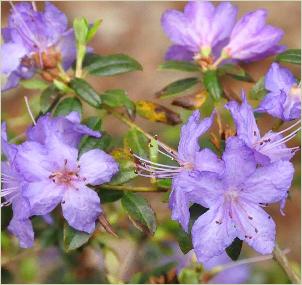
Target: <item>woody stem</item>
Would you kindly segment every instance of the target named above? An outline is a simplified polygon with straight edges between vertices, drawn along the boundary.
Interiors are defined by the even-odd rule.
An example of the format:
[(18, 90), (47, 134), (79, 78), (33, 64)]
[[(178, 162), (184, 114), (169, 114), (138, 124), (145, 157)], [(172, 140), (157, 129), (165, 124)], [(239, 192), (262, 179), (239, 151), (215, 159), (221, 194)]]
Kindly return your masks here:
[(110, 190), (127, 191), (136, 192), (165, 192), (168, 190), (166, 189), (151, 187), (138, 187), (119, 185), (103, 185), (98, 188), (101, 190), (105, 189)]
[(278, 244), (276, 243), (273, 253), (273, 256), (276, 261), (281, 267), (284, 271), (290, 280), (293, 284), (300, 284), (301, 282), (300, 278), (296, 272), (294, 271), (289, 262), (289, 261), (283, 251), (280, 249)]

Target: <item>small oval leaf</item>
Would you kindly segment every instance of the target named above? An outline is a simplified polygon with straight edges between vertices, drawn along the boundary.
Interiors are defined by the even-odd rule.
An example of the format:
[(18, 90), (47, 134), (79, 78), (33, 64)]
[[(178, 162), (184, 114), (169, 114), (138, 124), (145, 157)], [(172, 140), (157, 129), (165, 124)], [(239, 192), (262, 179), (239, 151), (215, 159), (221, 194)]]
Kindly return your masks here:
[(265, 88), (265, 78), (263, 77), (261, 77), (251, 89), (249, 92), (249, 94), (250, 98), (256, 100), (260, 100), (267, 94), (267, 90)]
[(243, 68), (238, 65), (230, 64), (226, 64), (219, 67), (218, 72), (219, 75), (225, 75), (223, 74), (230, 76), (235, 79), (240, 81), (249, 82), (255, 82), (252, 78)]
[(110, 76), (143, 69), (140, 63), (134, 59), (128, 56), (123, 54), (119, 54), (104, 56), (93, 54), (86, 54), (83, 65), (86, 70), (92, 75), (105, 76)]
[(91, 235), (84, 232), (78, 231), (69, 226), (66, 222), (64, 225), (64, 232), (63, 230), (64, 236), (64, 250), (67, 252), (74, 250), (80, 247), (86, 243), (87, 243)]
[(131, 149), (133, 152), (134, 153), (142, 157), (148, 157), (148, 151), (147, 147), (148, 143), (148, 139), (145, 137), (146, 136), (137, 130), (138, 129), (133, 128), (131, 129), (130, 129), (124, 138), (124, 146)]
[(136, 102), (136, 108), (137, 114), (146, 119), (155, 122), (159, 122), (164, 123), (170, 125), (176, 125), (182, 122), (179, 114), (163, 106), (156, 103), (151, 102), (149, 101), (141, 100)]
[(90, 84), (89, 84), (84, 80), (80, 78), (75, 78), (70, 81), (70, 86), (75, 92), (78, 96), (90, 105), (96, 108), (99, 108), (101, 105), (101, 99), (99, 95)]
[(78, 98), (70, 97), (68, 98), (66, 98), (59, 102), (54, 112), (54, 116), (65, 116), (74, 111), (78, 112), (78, 113), (82, 114), (82, 105), (79, 99)]
[(215, 70), (209, 70), (205, 72), (204, 73), (203, 82), (206, 89), (212, 98), (216, 101), (220, 100), (221, 97), (223, 93), (217, 74), (217, 71)]
[(142, 227), (141, 229), (146, 232), (149, 233), (154, 234), (156, 230), (156, 220), (154, 212), (151, 208), (146, 200), (141, 196), (135, 193), (131, 192), (126, 192), (122, 198), (121, 201), (123, 207), (131, 218), (132, 218), (135, 223), (135, 226)]
[(45, 90), (48, 86), (48, 84), (44, 81), (38, 79), (32, 78), (34, 79), (22, 80), (21, 79), (20, 83), (23, 87), (27, 89), (38, 90)]
[(199, 66), (193, 63), (185, 61), (174, 61), (170, 60), (172, 61), (167, 61), (160, 65), (159, 68), (161, 70), (176, 70), (188, 72), (195, 72), (200, 71), (200, 70)]
[(40, 100), (40, 109), (43, 114), (47, 113), (47, 112), (51, 111), (52, 107), (54, 107), (59, 100), (61, 96), (60, 92), (59, 91), (54, 85), (50, 85), (41, 93)]
[(196, 85), (199, 81), (199, 79), (195, 77), (191, 77), (193, 78), (187, 78), (179, 80), (176, 81), (170, 84), (165, 87), (155, 95), (159, 96), (158, 97), (162, 99), (174, 97), (174, 96), (187, 90), (191, 88)]
[(277, 55), (275, 60), (281, 62), (296, 64), (300, 65), (301, 63), (301, 49), (289, 49), (284, 52), (280, 54)]

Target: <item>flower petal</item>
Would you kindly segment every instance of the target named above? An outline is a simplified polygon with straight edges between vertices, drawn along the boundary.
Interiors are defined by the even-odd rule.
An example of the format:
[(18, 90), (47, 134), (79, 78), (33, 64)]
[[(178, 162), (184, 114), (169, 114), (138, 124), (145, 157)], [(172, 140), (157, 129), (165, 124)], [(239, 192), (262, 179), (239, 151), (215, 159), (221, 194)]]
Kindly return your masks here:
[(224, 170), (224, 164), (222, 160), (218, 158), (216, 154), (209, 149), (206, 148), (196, 153), (195, 164), (195, 169), (199, 171), (207, 171), (214, 172), (220, 174), (222, 174)]
[(213, 122), (213, 118), (215, 114), (215, 111), (212, 112), (211, 116), (204, 119), (200, 121), (200, 112), (196, 109), (189, 118), (186, 124), (182, 126), (181, 131), (179, 144), (178, 149), (179, 155), (179, 159), (185, 162), (189, 162), (194, 163), (196, 154), (200, 149), (198, 141), (199, 137), (208, 130), (211, 126)]
[(225, 108), (230, 111), (237, 128), (237, 136), (245, 142), (248, 146), (252, 146), (260, 137), (260, 133), (254, 116), (252, 107), (248, 103), (245, 95), (242, 92), (242, 103), (240, 106), (236, 101), (232, 101), (225, 105)]
[(64, 192), (64, 188), (55, 184), (51, 179), (47, 179), (49, 180), (43, 181), (30, 183), (25, 187), (23, 195), (27, 198), (30, 204), (31, 212), (32, 215), (44, 215), (49, 213), (59, 204), (62, 199)]
[(296, 84), (296, 80), (292, 73), (286, 68), (280, 67), (280, 65), (276, 63), (273, 63), (265, 77), (265, 88), (270, 91), (275, 93), (280, 94), (280, 90), (282, 90), (286, 93), (288, 93), (291, 87), (295, 82)]
[(92, 233), (95, 228), (95, 223), (101, 212), (100, 200), (96, 192), (92, 190), (85, 186), (83, 186), (78, 189), (70, 189), (65, 192), (62, 203), (62, 208), (64, 217), (67, 221), (70, 226), (80, 231), (84, 231), (88, 233)]
[(80, 170), (79, 175), (86, 178), (86, 182), (92, 185), (99, 185), (110, 181), (113, 175), (118, 172), (119, 167), (113, 157), (109, 155), (103, 151), (98, 149), (93, 149), (83, 154), (79, 160)]
[(267, 213), (260, 207), (254, 204), (248, 203), (241, 199), (238, 203), (232, 203), (232, 213), (238, 232), (238, 237), (246, 242), (258, 252), (262, 254), (271, 254), (275, 245), (275, 223)]
[(214, 257), (219, 255), (223, 253), (226, 247), (230, 245), (236, 236), (236, 230), (233, 223), (228, 214), (226, 214), (222, 205), (219, 203), (214, 207), (209, 209), (207, 212), (197, 219), (192, 228), (192, 238), (194, 250), (196, 255), (199, 262), (205, 262)]
[(165, 60), (169, 60), (184, 61), (192, 61), (194, 56), (194, 53), (189, 50), (185, 47), (180, 45), (172, 45), (168, 50), (166, 53), (165, 58)]
[(50, 175), (53, 168), (53, 163), (49, 159), (48, 153), (46, 149), (40, 144), (35, 142), (26, 142), (18, 146), (18, 154), (15, 161), (16, 166), (20, 173), (24, 176), (26, 180), (30, 182), (43, 180), (44, 179), (48, 179), (49, 175)]
[(189, 212), (189, 208), (192, 203), (196, 203), (208, 208), (215, 204), (222, 198), (223, 194), (223, 186), (217, 175), (213, 173), (207, 172), (201, 173), (197, 171), (184, 171), (173, 178), (172, 191), (169, 200), (169, 206), (172, 211), (172, 219), (177, 221), (181, 224), (185, 231), (188, 231), (188, 227), (190, 216)]
[(242, 197), (254, 203), (273, 203), (278, 202), (287, 197), (287, 192), (291, 185), (293, 177), (294, 172), (294, 168), (291, 162), (285, 161), (278, 161), (269, 165), (257, 168), (255, 172), (249, 177), (247, 179), (244, 184), (243, 189), (240, 193)]
[(29, 219), (21, 220), (14, 218), (10, 221), (8, 228), (8, 229), (12, 234), (18, 238), (20, 247), (23, 248), (29, 248), (33, 246), (34, 240), (34, 234), (32, 224), (30, 220)]
[(8, 75), (12, 73), (13, 71), (17, 70), (20, 64), (21, 60), (26, 54), (27, 52), (23, 45), (15, 43), (6, 43), (1, 45), (1, 73), (7, 74)]
[(237, 186), (246, 180), (256, 169), (256, 163), (253, 152), (250, 148), (245, 145), (243, 141), (236, 137), (229, 137), (226, 142), (226, 148), (223, 154), (222, 158), (225, 164), (225, 170), (223, 179), (227, 186)]

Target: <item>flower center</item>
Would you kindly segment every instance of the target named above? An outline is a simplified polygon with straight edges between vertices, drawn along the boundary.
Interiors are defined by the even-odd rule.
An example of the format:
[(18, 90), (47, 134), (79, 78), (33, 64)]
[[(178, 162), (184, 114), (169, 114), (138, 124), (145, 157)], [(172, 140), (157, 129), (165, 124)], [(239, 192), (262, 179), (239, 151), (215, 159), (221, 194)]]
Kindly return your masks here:
[(230, 202), (234, 202), (238, 200), (238, 192), (236, 188), (231, 188), (227, 190), (224, 194), (225, 199)]
[(49, 180), (50, 179), (55, 183), (60, 185), (73, 186), (73, 183), (79, 181), (84, 181), (87, 179), (79, 176), (80, 165), (79, 167), (79, 164), (76, 170), (72, 170), (68, 169), (67, 164), (67, 160), (65, 160), (64, 167), (62, 170), (54, 172), (49, 176)]

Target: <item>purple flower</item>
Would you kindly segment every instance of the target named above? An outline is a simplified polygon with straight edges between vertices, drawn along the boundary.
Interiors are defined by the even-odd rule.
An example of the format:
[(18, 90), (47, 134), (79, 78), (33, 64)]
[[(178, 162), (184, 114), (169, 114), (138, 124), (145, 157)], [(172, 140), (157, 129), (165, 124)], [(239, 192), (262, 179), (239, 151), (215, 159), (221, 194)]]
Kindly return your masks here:
[[(228, 269), (226, 269), (220, 272), (212, 278), (210, 279), (208, 283), (213, 284), (239, 284), (246, 283), (250, 275), (251, 271), (249, 266), (247, 265), (239, 265)], [(214, 268), (214, 267), (219, 266), (226, 264), (232, 263), (232, 260), (228, 257), (226, 253), (221, 254), (221, 255), (214, 257), (208, 261), (204, 263), (203, 264), (204, 269), (208, 271), (209, 271)]]
[(42, 116), (37, 120), (36, 125), (28, 129), (27, 136), (29, 141), (35, 141), (41, 144), (45, 144), (49, 135), (51, 136), (55, 133), (64, 143), (69, 145), (73, 147), (77, 147), (81, 139), (85, 135), (87, 135), (99, 138), (101, 136), (100, 132), (91, 130), (91, 129), (84, 125), (80, 124), (80, 114), (74, 111), (64, 117), (63, 116), (53, 117), (49, 114)]
[(237, 8), (233, 6), (228, 2), (224, 2), (215, 7), (212, 3), (204, 1), (190, 1), (185, 7), (183, 13), (176, 10), (169, 10), (164, 13), (161, 19), (161, 23), (165, 33), (170, 38), (174, 45), (172, 45), (166, 55), (166, 59), (183, 60), (191, 60), (196, 56), (201, 55), (206, 57), (211, 54), (211, 51), (220, 44), (228, 39), (235, 24), (237, 12)]
[(1, 56), (2, 64), (1, 73), (7, 76), (7, 81), (2, 90), (13, 88), (17, 85), (20, 79), (29, 78), (33, 76), (37, 68), (55, 68), (60, 61), (64, 69), (69, 69), (76, 56), (76, 50), (74, 34), (72, 29), (67, 30), (67, 19), (65, 15), (49, 2), (46, 2), (44, 12), (37, 11), (33, 5), (29, 3), (19, 3), (13, 6), (8, 22), (8, 26), (2, 29), (2, 36), (5, 42), (1, 47)]
[(260, 132), (256, 123), (252, 107), (248, 103), (243, 92), (242, 97), (243, 101), (241, 105), (234, 101), (229, 102), (226, 107), (231, 113), (236, 125), (237, 129), (237, 136), (245, 142), (247, 146), (251, 148), (253, 151), (257, 162), (261, 164), (266, 164), (280, 160), (290, 160), (294, 156), (295, 152), (299, 150), (299, 147), (290, 148), (286, 147), (285, 143), (293, 138), (296, 134), (299, 128), (294, 130), (287, 136), (283, 137), (282, 134), (296, 126), (298, 122), (294, 124), (288, 128), (277, 133), (270, 131), (261, 137)]
[(5, 200), (0, 206), (12, 205), (13, 213), (13, 217), (10, 222), (8, 228), (9, 231), (18, 238), (20, 247), (25, 248), (32, 247), (34, 240), (34, 234), (31, 222), (29, 218), (31, 215), (30, 206), (28, 200), (23, 196), (24, 188), (26, 185), (21, 174), (17, 169), (15, 163), (15, 159), (17, 155), (18, 151), (18, 147), (15, 145), (7, 143), (6, 127), (5, 123), (2, 123), (2, 137), (1, 141), (2, 145), (2, 151), (5, 156), (7, 160), (1, 163), (2, 171), (1, 176), (2, 176), (1, 180), (2, 184), (1, 195)]
[(226, 62), (230, 60), (238, 60), (251, 61), (258, 60), (277, 53), (284, 51), (285, 47), (277, 45), (283, 36), (282, 30), (266, 24), (267, 11), (261, 9), (254, 12), (248, 13), (244, 16), (236, 23), (237, 9), (228, 2), (223, 2), (215, 8), (212, 3), (204, 1), (190, 1), (185, 7), (183, 13), (176, 10), (168, 10), (162, 15), (161, 23), (164, 31), (173, 43), (166, 54), (166, 60), (182, 60), (186, 61), (199, 60), (203, 58), (207, 58), (207, 64), (212, 64), (213, 60), (220, 59), (213, 65), (216, 66), (222, 62)]
[(68, 221), (69, 225), (78, 230), (92, 233), (95, 228), (95, 222), (102, 211), (99, 198), (96, 192), (90, 189), (87, 185), (99, 185), (110, 181), (112, 177), (118, 170), (118, 165), (111, 156), (98, 149), (94, 149), (84, 153), (78, 160), (78, 150), (62, 141), (63, 136), (57, 134), (56, 130), (50, 127), (49, 130), (50, 134), (45, 137), (44, 145), (34, 141), (28, 141), (19, 146), (19, 153), (16, 159), (16, 165), (28, 183), (24, 190), (24, 195), (30, 203), (31, 211), (33, 215), (44, 215), (50, 213), (60, 202), (62, 207), (64, 218)]
[(297, 82), (295, 78), (291, 72), (286, 68), (280, 67), (277, 63), (273, 63), (271, 67), (265, 77), (265, 87), (269, 92), (264, 98), (261, 102), (259, 108), (255, 110), (258, 112), (266, 112), (275, 117), (282, 119), (283, 121), (287, 121), (297, 119), (301, 117), (301, 87), (297, 86)]
[(245, 14), (236, 24), (230, 36), (229, 42), (222, 51), (222, 54), (226, 54), (230, 58), (247, 61), (252, 61), (259, 60), (271, 55), (284, 51), (285, 47), (278, 45), (284, 34), (284, 32), (280, 29), (266, 24), (267, 11), (262, 9)]
[(267, 254), (272, 252), (275, 244), (275, 224), (271, 218), (262, 208), (270, 203), (275, 203), (284, 200), (291, 185), (294, 169), (291, 163), (287, 161), (277, 161), (266, 166), (258, 167), (251, 149), (247, 147), (243, 141), (236, 137), (232, 137), (227, 140), (225, 152), (222, 157), (225, 167), (223, 174), (220, 177), (217, 173), (201, 172), (196, 176), (187, 176), (187, 186), (192, 188), (192, 184), (194, 188), (192, 195), (203, 206), (210, 209), (198, 218), (193, 225), (192, 230), (192, 238), (195, 253), (199, 262), (205, 262), (223, 253), (236, 237), (245, 241), (258, 252), (262, 254)]

